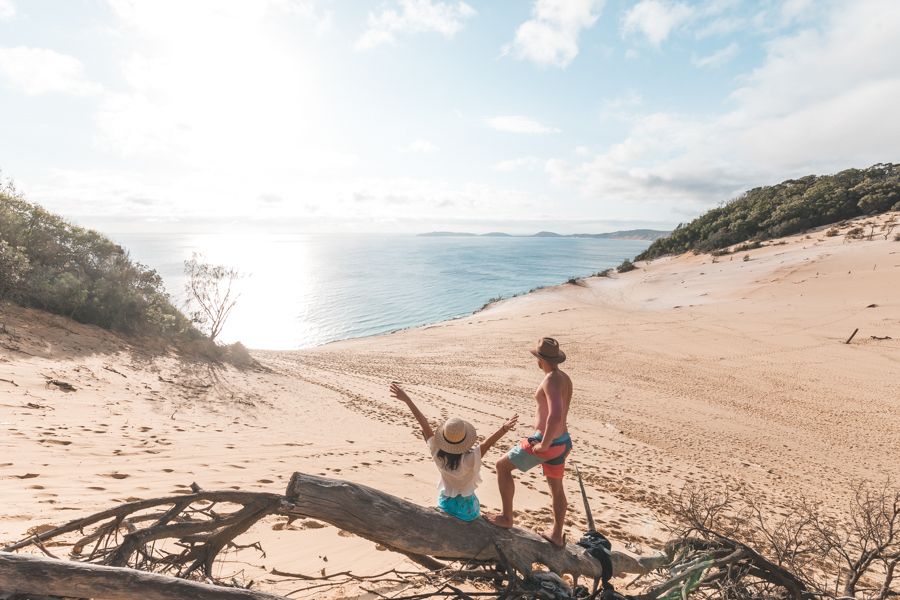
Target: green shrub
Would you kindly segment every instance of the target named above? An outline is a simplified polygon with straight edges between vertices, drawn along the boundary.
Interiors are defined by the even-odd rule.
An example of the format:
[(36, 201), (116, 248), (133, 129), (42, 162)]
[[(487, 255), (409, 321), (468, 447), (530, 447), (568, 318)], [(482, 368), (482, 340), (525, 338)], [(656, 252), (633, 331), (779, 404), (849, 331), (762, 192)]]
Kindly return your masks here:
[(32, 203), (28, 202), (9, 185), (0, 185), (0, 298), (69, 317), (78, 321), (129, 334), (180, 335), (192, 329), (191, 324), (171, 303), (159, 275), (153, 270), (131, 261), (125, 250), (98, 232), (76, 226)]
[(849, 169), (830, 176), (808, 176), (771, 186), (754, 188), (720, 207), (714, 208), (687, 224), (681, 224), (667, 237), (655, 241), (636, 259), (647, 260), (664, 255), (689, 251), (710, 252), (753, 239), (760, 241), (797, 233), (810, 228), (889, 210), (900, 210), (900, 164), (877, 164), (865, 169)]
[(631, 271), (637, 268), (629, 259), (625, 259), (617, 268), (618, 273), (623, 273)]
[(848, 239), (861, 239), (865, 236), (863, 227), (853, 227), (846, 233), (845, 237)]

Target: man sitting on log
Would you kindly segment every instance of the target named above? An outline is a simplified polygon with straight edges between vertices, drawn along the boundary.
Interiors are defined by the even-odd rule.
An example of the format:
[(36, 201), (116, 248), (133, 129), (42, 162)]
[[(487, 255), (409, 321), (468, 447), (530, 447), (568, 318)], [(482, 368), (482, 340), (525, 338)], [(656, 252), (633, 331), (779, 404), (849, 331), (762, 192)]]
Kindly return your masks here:
[(565, 546), (565, 536), (562, 531), (567, 510), (567, 501), (562, 481), (565, 468), (565, 461), (573, 445), (567, 430), (567, 417), (573, 389), (571, 379), (558, 366), (567, 358), (555, 339), (547, 337), (540, 339), (535, 348), (529, 351), (538, 359), (538, 367), (546, 374), (535, 394), (536, 405), (535, 432), (530, 438), (524, 439), (505, 456), (498, 461), (496, 466), (499, 489), (502, 500), (502, 510), (501, 514), (485, 515), (489, 521), (500, 527), (509, 528), (514, 525), (513, 502), (515, 483), (512, 473), (515, 468), (525, 472), (540, 464), (550, 488), (553, 513), (553, 526), (550, 532), (543, 531), (538, 533), (557, 547)]

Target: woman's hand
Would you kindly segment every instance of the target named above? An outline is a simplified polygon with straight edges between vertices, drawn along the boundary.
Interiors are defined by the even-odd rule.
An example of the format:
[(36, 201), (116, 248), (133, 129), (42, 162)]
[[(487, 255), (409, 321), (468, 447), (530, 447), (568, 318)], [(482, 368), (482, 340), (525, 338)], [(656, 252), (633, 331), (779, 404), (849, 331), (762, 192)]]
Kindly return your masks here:
[(502, 429), (504, 434), (509, 432), (516, 428), (518, 417), (517, 413), (510, 418), (502, 425)]
[(391, 395), (407, 404), (411, 403), (411, 400), (404, 390), (400, 387), (398, 383), (392, 381), (390, 388)]

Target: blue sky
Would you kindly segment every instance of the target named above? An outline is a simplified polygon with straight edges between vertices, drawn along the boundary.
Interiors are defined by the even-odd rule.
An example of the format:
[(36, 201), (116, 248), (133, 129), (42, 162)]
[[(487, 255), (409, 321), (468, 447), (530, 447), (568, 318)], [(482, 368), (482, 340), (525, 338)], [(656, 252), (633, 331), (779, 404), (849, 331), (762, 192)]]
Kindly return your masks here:
[(756, 0), (555, 0), (517, 1), (159, 0), (0, 0), (0, 168), (27, 197), (80, 223), (111, 231), (247, 228), (285, 231), (425, 231), (430, 229), (589, 232), (644, 226), (668, 228), (750, 188), (795, 176), (900, 161), (900, 1)]

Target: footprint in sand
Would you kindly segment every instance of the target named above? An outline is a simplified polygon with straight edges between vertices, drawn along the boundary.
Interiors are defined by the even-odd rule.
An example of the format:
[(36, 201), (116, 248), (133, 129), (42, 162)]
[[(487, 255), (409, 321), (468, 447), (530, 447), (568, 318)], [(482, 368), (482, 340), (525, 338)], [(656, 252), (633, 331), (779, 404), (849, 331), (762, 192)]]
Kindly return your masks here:
[(130, 475), (128, 474), (123, 473), (119, 473), (115, 473), (101, 474), (101, 476), (107, 477), (115, 479), (124, 479), (130, 477)]
[(98, 491), (104, 491), (107, 489), (106, 488), (98, 486), (88, 486), (87, 489)]
[(53, 439), (43, 439), (39, 441), (41, 442), (39, 443), (47, 443), (67, 446), (73, 443), (72, 442), (72, 441)]
[(274, 481), (270, 479), (261, 479), (257, 481), (259, 482), (257, 483), (267, 484), (274, 483)]
[(166, 473), (170, 473), (174, 472), (174, 469), (169, 468), (165, 468), (161, 470)]
[(27, 473), (23, 475), (14, 475), (14, 477), (21, 479), (27, 479), (34, 478), (40, 476), (39, 474), (31, 473)]

